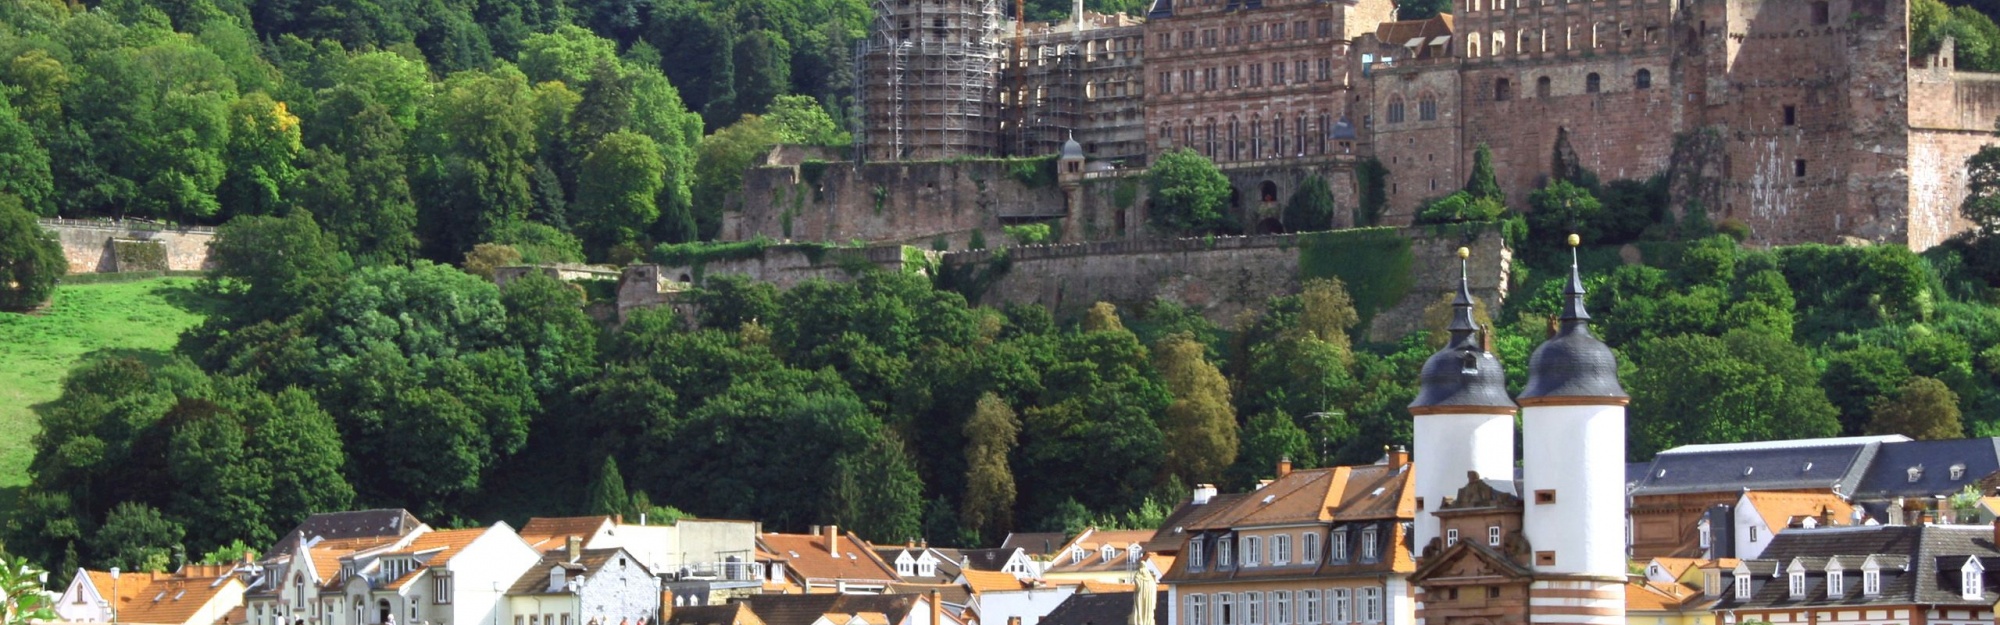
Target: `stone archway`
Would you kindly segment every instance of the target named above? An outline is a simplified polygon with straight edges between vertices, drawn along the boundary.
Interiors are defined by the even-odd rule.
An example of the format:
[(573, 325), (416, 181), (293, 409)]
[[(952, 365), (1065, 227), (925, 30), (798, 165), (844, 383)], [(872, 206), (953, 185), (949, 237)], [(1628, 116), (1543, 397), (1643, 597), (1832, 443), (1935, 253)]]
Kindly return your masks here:
[(1268, 180), (1264, 180), (1259, 185), (1259, 189), (1260, 201), (1264, 203), (1276, 203), (1278, 200), (1278, 187), (1275, 182)]

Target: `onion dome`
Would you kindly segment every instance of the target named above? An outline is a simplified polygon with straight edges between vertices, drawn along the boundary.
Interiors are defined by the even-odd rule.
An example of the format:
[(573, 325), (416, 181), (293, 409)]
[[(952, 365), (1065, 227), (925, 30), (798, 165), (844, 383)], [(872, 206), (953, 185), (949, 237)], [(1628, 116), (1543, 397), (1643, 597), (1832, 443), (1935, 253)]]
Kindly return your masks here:
[(1474, 319), (1474, 303), (1469, 290), (1466, 260), (1470, 251), (1460, 247), (1461, 277), (1458, 292), (1453, 302), (1453, 316), (1447, 329), (1451, 336), (1447, 345), (1427, 360), (1422, 370), (1420, 393), (1410, 408), (1418, 414), (1463, 412), (1486, 413), (1514, 410), (1515, 404), (1508, 395), (1502, 366), (1476, 335), (1481, 331)]
[(1072, 132), (1070, 136), (1061, 147), (1060, 158), (1065, 159), (1081, 159), (1085, 158), (1083, 147), (1076, 141)]
[(1621, 404), (1628, 399), (1618, 378), (1616, 358), (1611, 349), (1591, 334), (1588, 327), (1589, 317), (1583, 300), (1585, 292), (1575, 258), (1575, 249), (1580, 239), (1572, 234), (1568, 239), (1572, 250), (1572, 272), (1565, 290), (1565, 302), (1557, 332), (1534, 351), (1529, 363), (1529, 376), (1524, 390), (1519, 397), (1523, 401), (1542, 398), (1599, 399)]

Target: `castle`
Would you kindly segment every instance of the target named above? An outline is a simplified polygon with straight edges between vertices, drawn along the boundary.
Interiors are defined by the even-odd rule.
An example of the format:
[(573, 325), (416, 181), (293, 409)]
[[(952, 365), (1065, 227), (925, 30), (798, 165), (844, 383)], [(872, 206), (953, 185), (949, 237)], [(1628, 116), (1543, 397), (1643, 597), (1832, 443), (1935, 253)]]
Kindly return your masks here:
[[(876, 212), (908, 182), (939, 176), (906, 172), (959, 158), (1051, 155), (1073, 140), (1086, 161), (1069, 185), (1086, 191), (1033, 200), (1064, 207), (1026, 211), (965, 198), (911, 196), (984, 212), (949, 224), (897, 232), (906, 242), (1061, 213), (1071, 237), (1093, 240), (1135, 237), (1124, 225), (1144, 222), (1144, 201), (1113, 209), (1092, 198), (1091, 180), (1127, 178), (1164, 150), (1191, 147), (1219, 163), (1236, 188), (1232, 211), (1247, 230), (1266, 233), (1356, 226), (1353, 211), (1340, 210), (1333, 224), (1284, 224), (1279, 206), (1308, 176), (1328, 179), (1343, 210), (1362, 205), (1364, 193), (1380, 192), (1384, 225), (1408, 225), (1423, 202), (1461, 186), (1478, 145), (1490, 146), (1502, 187), (1516, 208), (1564, 162), (1611, 180), (1667, 176), (1673, 209), (1700, 206), (1713, 219), (1740, 219), (1761, 243), (1833, 242), (1845, 237), (1928, 248), (1968, 227), (1958, 215), (1966, 157), (1990, 142), (2000, 106), (2000, 75), (1957, 70), (1950, 41), (1936, 54), (1910, 59), (1908, 2), (1889, 0), (1455, 0), (1451, 14), (1420, 21), (1395, 21), (1393, 0), (1155, 0), (1143, 20), (1082, 12), (1064, 25), (1009, 22), (999, 0), (876, 0), (874, 29), (861, 51), (859, 162), (848, 175), (873, 186)], [(774, 234), (778, 201), (758, 195), (779, 182), (750, 177), (743, 221), (766, 225), (736, 232)], [(865, 171), (875, 165), (902, 166), (904, 174)], [(1363, 173), (1379, 162), (1379, 189)], [(836, 226), (807, 236), (850, 234)]]

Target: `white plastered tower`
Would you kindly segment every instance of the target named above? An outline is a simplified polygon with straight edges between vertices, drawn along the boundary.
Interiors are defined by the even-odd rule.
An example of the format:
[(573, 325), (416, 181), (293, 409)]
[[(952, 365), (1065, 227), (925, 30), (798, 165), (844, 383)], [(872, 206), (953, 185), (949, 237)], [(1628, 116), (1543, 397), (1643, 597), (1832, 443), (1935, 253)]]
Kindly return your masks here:
[(1476, 474), (1481, 479), (1512, 481), (1515, 462), (1514, 437), (1515, 402), (1507, 396), (1503, 367), (1485, 345), (1483, 333), (1474, 320), (1474, 305), (1467, 282), (1465, 260), (1470, 251), (1460, 248), (1461, 280), (1449, 329), (1451, 337), (1446, 346), (1431, 357), (1423, 368), (1420, 394), (1408, 408), (1414, 417), (1413, 440), (1414, 484), (1418, 505), (1414, 529), (1414, 548), (1420, 556), (1440, 537), (1440, 522), (1434, 513)]
[(1528, 382), (1516, 402), (1523, 408), (1523, 531), (1534, 553), (1535, 580), (1530, 589), (1530, 622), (1536, 624), (1621, 625), (1625, 623), (1624, 586), (1628, 560), (1625, 541), (1625, 502), (1626, 396), (1618, 379), (1616, 358), (1608, 347), (1590, 334), (1581, 279), (1574, 262), (1557, 333), (1533, 352)]

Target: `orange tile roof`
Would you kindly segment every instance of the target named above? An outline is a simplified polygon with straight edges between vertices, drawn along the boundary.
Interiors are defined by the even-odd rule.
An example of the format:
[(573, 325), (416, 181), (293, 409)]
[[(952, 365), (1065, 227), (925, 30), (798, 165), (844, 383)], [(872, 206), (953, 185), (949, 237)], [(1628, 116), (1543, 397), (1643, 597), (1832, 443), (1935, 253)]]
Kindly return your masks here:
[(1133, 584), (1125, 584), (1105, 582), (1086, 579), (1081, 582), (1080, 587), (1083, 592), (1103, 594), (1104, 593), (1134, 592), (1137, 587)]
[(1627, 612), (1673, 612), (1683, 610), (1689, 601), (1702, 597), (1699, 592), (1675, 583), (1645, 582), (1628, 582), (1625, 590)]
[(1410, 465), (1362, 465), (1348, 468), (1347, 482), (1339, 497), (1333, 520), (1410, 519), (1415, 517), (1414, 490), (1410, 486), (1413, 472), (1408, 470)]
[[(1052, 555), (1051, 572), (1079, 572), (1113, 570), (1129, 570), (1131, 566), (1129, 548), (1134, 545), (1143, 546), (1154, 538), (1155, 530), (1100, 530), (1094, 527), (1081, 532), (1058, 552)], [(1102, 557), (1101, 548), (1108, 545), (1114, 549), (1114, 555), (1108, 561)], [(1081, 549), (1085, 555), (1080, 562), (1069, 555), (1073, 549)]]
[(611, 516), (588, 516), (584, 517), (532, 517), (518, 532), (522, 539), (538, 549), (546, 542), (553, 540), (562, 540), (569, 536), (578, 536), (587, 540), (606, 524), (611, 522)]
[(1775, 533), (1789, 526), (1792, 519), (1799, 517), (1822, 517), (1828, 513), (1837, 521), (1845, 522), (1852, 517), (1853, 506), (1835, 494), (1827, 493), (1792, 493), (1751, 491), (1744, 495), (1768, 527)]
[(815, 534), (791, 534), (769, 533), (757, 537), (764, 550), (783, 558), (788, 570), (808, 579), (894, 582), (900, 579), (889, 565), (881, 559), (851, 532), (844, 532), (840, 540), (839, 554), (830, 554), (822, 536)]
[(1673, 579), (1678, 580), (1690, 570), (1698, 568), (1707, 561), (1700, 559), (1692, 558), (1655, 557), (1651, 562), (1661, 566), (1666, 574)]
[(1025, 589), (1028, 585), (1012, 574), (1003, 572), (993, 572), (968, 569), (960, 571), (965, 580), (967, 585), (975, 593), (1002, 591), (1015, 591)]
[(423, 534), (407, 546), (395, 552), (395, 555), (417, 555), (436, 552), (424, 566), (428, 567), (442, 567), (449, 563), (449, 560), (491, 529), (482, 527), (465, 529), (434, 531)]
[[(133, 573), (121, 575), (120, 579), (114, 581), (108, 572), (86, 570), (86, 576), (102, 595), (116, 594), (114, 602), (120, 622), (134, 624), (180, 625), (189, 623), (205, 605), (232, 585), (240, 588), (242, 583), (228, 572), (228, 567), (191, 566), (176, 574), (154, 573)], [(210, 625), (205, 622), (191, 625)]]

